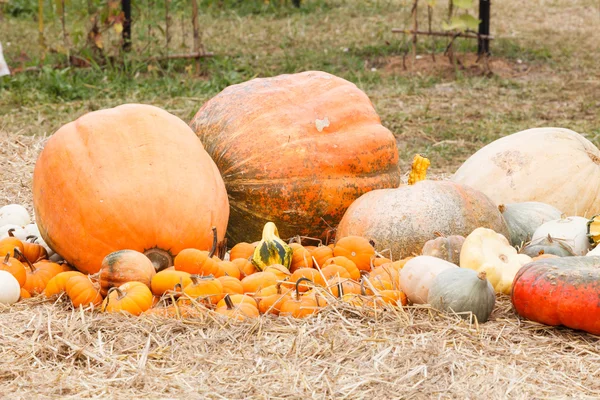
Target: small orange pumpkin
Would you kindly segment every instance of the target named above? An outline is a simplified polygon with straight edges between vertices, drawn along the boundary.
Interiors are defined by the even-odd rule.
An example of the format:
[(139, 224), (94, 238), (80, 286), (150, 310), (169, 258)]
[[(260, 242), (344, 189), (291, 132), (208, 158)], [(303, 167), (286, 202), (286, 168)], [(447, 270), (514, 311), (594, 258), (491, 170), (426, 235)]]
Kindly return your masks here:
[(9, 236), (0, 240), (0, 255), (5, 256), (6, 254), (10, 254), (10, 256), (15, 258), (15, 248), (19, 250), (22, 254), (24, 250), (24, 245), (17, 237)]
[(259, 295), (254, 297), (257, 299), (259, 312), (263, 314), (271, 313), (269, 314), (279, 315), (282, 304), (291, 297), (291, 293), (293, 292), (293, 289), (282, 289), (281, 284), (277, 284), (261, 290)]
[(257, 306), (246, 302), (242, 302), (238, 304), (234, 304), (231, 299), (228, 293), (224, 298), (225, 306), (219, 307), (215, 310), (219, 314), (224, 315), (230, 318), (239, 320), (243, 320), (247, 318), (256, 318), (260, 316)]
[(328, 259), (322, 267), (324, 267), (333, 264), (340, 266), (346, 269), (350, 276), (350, 278), (356, 281), (360, 280), (361, 273), (354, 262), (344, 256), (336, 256)]
[(326, 282), (333, 278), (338, 277), (344, 278), (351, 279), (349, 272), (343, 267), (335, 264), (330, 264), (322, 268), (321, 273), (325, 278)]
[(346, 236), (337, 241), (334, 248), (334, 256), (343, 256), (354, 262), (359, 270), (364, 271), (371, 271), (371, 261), (375, 256), (375, 249), (366, 238), (359, 236)]
[(392, 260), (382, 257), (379, 257), (372, 259), (372, 268), (374, 268), (388, 263), (392, 263)]
[(151, 290), (155, 296), (161, 296), (168, 291), (177, 291), (181, 292), (184, 288), (192, 282), (192, 281), (189, 273), (168, 268), (157, 273), (152, 277), (151, 284)]
[(290, 278), (289, 281), (284, 283), (284, 287), (289, 287), (287, 288), (295, 287), (297, 292), (307, 292), (311, 287), (305, 284), (299, 285), (298, 286), (297, 282), (308, 281), (321, 286), (325, 286), (325, 281), (319, 270), (312, 268), (300, 268), (295, 271)]
[(251, 275), (247, 276), (241, 280), (244, 289), (244, 293), (252, 294), (265, 287), (277, 284), (278, 280), (277, 276), (271, 272), (258, 272)]
[(112, 287), (119, 287), (125, 283), (133, 281), (140, 282), (144, 284), (150, 288), (152, 279), (156, 273), (156, 270), (150, 259), (142, 253), (134, 250), (120, 250), (109, 254), (104, 258), (99, 272), (100, 292), (104, 297)]
[(23, 287), (25, 284), (27, 275), (26, 274), (26, 269), (24, 265), (17, 259), (12, 257), (7, 253), (3, 261), (0, 265), (0, 270), (4, 270), (12, 274), (18, 281), (20, 286)]
[(310, 281), (306, 278), (300, 278), (296, 283), (295, 297), (294, 295), (284, 301), (280, 308), (280, 316), (291, 316), (295, 318), (303, 318), (311, 315), (319, 311), (319, 310), (327, 305), (326, 301), (323, 297), (313, 290), (308, 293), (303, 294), (299, 290), (300, 283), (304, 281)]
[(26, 281), (23, 287), (31, 294), (42, 294), (46, 286), (51, 279), (60, 273), (65, 271), (65, 267), (59, 264), (44, 260), (38, 262), (33, 264), (23, 256), (21, 252), (17, 250), (14, 252), (24, 261), (28, 268), (26, 274)]
[(44, 290), (45, 297), (51, 297), (60, 294), (66, 290), (66, 284), (69, 279), (75, 276), (83, 276), (85, 275), (78, 271), (68, 271), (66, 272), (62, 272), (58, 274), (49, 280)]
[(326, 246), (319, 246), (312, 251), (311, 250), (311, 254), (314, 259), (314, 261), (320, 268), (324, 265), (326, 261), (334, 256), (332, 247)]
[(230, 261), (219, 261), (217, 264), (220, 271), (218, 275), (219, 276), (230, 276), (238, 279), (238, 281), (241, 277), (241, 273), (237, 265)]
[(184, 296), (180, 297), (179, 302), (184, 305), (190, 303), (190, 298), (206, 304), (215, 304), (223, 297), (223, 287), (220, 281), (216, 278), (210, 276), (190, 275), (192, 282), (185, 287), (183, 291)]
[[(252, 297), (248, 295), (242, 294), (226, 294), (230, 299), (232, 304), (235, 305), (243, 303), (247, 303), (254, 306), (255, 307), (257, 307), (257, 304), (256, 300)], [(223, 307), (227, 305), (226, 302), (225, 298), (222, 298), (216, 305), (217, 308)]]
[(31, 298), (31, 295), (26, 289), (22, 288), (20, 290), (20, 300), (23, 299), (27, 298)]
[(232, 263), (237, 266), (240, 272), (240, 279), (258, 272), (258, 271), (252, 262), (246, 259), (239, 258), (234, 260), (233, 259)]
[(343, 297), (344, 294), (361, 294), (363, 290), (360, 283), (350, 279), (338, 277), (334, 277), (328, 281), (328, 287), (331, 291), (333, 295), (339, 298)]
[(244, 242), (238, 242), (230, 251), (230, 260), (233, 261), (237, 259), (244, 259), (248, 260), (253, 254), (256, 246), (250, 243)]
[(187, 272), (192, 275), (209, 276), (211, 275), (216, 277), (221, 275), (217, 262), (209, 251), (204, 251), (196, 249), (184, 249), (176, 256), (174, 262), (175, 270)]
[(288, 280), (291, 275), (290, 271), (283, 265), (281, 264), (273, 264), (268, 266), (263, 270), (266, 272), (271, 272), (277, 276), (278, 280), (283, 281)]
[(153, 298), (152, 293), (146, 284), (140, 282), (132, 281), (124, 284), (118, 287), (112, 287), (110, 288), (106, 297), (102, 303), (102, 312), (115, 312), (120, 313), (125, 312), (136, 316), (148, 310), (152, 306)]
[(82, 274), (83, 275), (76, 275), (67, 280), (65, 286), (65, 291), (76, 309), (82, 306), (86, 307), (90, 305), (98, 306), (102, 303), (103, 299), (96, 285), (91, 281), (89, 277)]
[(292, 243), (289, 245), (293, 251), (292, 259), (290, 267), (290, 272), (294, 272), (296, 270), (300, 268), (312, 268), (314, 264), (312, 257), (311, 252), (299, 243)]
[(223, 294), (243, 294), (244, 290), (243, 286), (240, 280), (234, 277), (228, 276), (222, 276), (217, 279), (221, 282), (223, 289)]

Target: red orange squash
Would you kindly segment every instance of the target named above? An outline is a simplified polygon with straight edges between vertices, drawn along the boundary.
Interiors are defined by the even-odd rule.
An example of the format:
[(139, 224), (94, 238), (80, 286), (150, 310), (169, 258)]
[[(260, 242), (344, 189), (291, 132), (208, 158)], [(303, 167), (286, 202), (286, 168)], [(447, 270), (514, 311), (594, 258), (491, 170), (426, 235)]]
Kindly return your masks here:
[(514, 278), (511, 296), (513, 305), (517, 313), (523, 317), (543, 324), (555, 326), (562, 325), (575, 329), (583, 330), (596, 335), (600, 335), (600, 256), (575, 256), (573, 257), (545, 258), (527, 264), (520, 269)]
[(216, 225), (222, 241), (226, 230), (229, 208), (224, 183), (215, 164), (187, 125), (172, 114), (153, 106), (137, 104), (128, 104), (113, 108), (91, 112), (60, 128), (47, 142), (36, 163), (33, 179), (33, 199), (37, 223), (44, 241), (72, 265), (82, 272), (93, 273), (98, 271), (105, 256), (117, 250), (130, 249), (145, 253), (160, 270), (172, 265), (173, 257), (185, 248), (210, 249), (212, 241), (211, 227)]
[(255, 79), (228, 87), (201, 107), (190, 124), (219, 168), (224, 179), (231, 204), (228, 237), (230, 243), (250, 242), (259, 237), (266, 222), (271, 221), (276, 224), (283, 240), (298, 234), (325, 239), (330, 226), (336, 226), (347, 207), (360, 195), (374, 189), (399, 186), (400, 178), (397, 147), (393, 134), (381, 125), (381, 121), (368, 97), (352, 83), (324, 72), (310, 71), (302, 73)]

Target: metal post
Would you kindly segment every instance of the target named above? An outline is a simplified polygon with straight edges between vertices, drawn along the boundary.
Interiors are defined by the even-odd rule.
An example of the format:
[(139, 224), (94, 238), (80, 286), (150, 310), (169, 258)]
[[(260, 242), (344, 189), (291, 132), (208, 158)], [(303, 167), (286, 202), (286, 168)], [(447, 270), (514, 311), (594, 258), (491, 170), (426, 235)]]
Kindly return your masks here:
[(491, 0), (479, 0), (479, 17), (480, 21), (478, 32), (480, 35), (484, 35), (484, 37), (478, 39), (478, 55), (487, 55), (490, 53), (489, 46), (489, 38), (487, 38), (490, 34), (490, 6)]
[(122, 33), (123, 45), (123, 51), (130, 51), (132, 47), (131, 32), (131, 0), (122, 0), (122, 10), (124, 14), (123, 29)]

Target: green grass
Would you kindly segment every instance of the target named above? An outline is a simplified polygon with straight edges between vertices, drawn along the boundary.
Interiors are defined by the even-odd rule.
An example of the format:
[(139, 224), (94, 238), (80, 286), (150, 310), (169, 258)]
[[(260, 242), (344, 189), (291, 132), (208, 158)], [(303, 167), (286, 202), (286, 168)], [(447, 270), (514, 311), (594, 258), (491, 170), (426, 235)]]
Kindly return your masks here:
[[(428, 60), (433, 49), (436, 54), (436, 64), (429, 62), (411, 72), (402, 70), (402, 57), (410, 64), (410, 38), (391, 33), (391, 27), (410, 27), (410, 5), (408, 1), (376, 0), (304, 0), (301, 10), (278, 1), (201, 0), (200, 24), (203, 29), (203, 45), (216, 56), (202, 60), (200, 76), (190, 72), (194, 61), (148, 61), (148, 57), (165, 54), (164, 33), (156, 27), (148, 37), (148, 23), (164, 28), (164, 11), (159, 5), (149, 10), (147, 1), (138, 2), (134, 11), (134, 52), (124, 55), (118, 53), (118, 35), (110, 30), (105, 33), (106, 57), (89, 68), (69, 68), (64, 54), (48, 53), (42, 69), (0, 79), (0, 130), (28, 134), (50, 134), (63, 124), (88, 111), (129, 102), (151, 103), (162, 107), (188, 121), (205, 101), (226, 87), (252, 78), (311, 70), (324, 70), (354, 82), (370, 96), (384, 123), (397, 136), (403, 167), (407, 168), (413, 153), (420, 152), (432, 157), (434, 171), (451, 173), (466, 158), (483, 145), (501, 136), (536, 126), (561, 126), (585, 133), (594, 141), (600, 137), (598, 102), (600, 67), (597, 60), (600, 55), (593, 37), (595, 4), (587, 0), (572, 1), (558, 0), (546, 5), (540, 16), (540, 1), (520, 2), (514, 0), (493, 4), (492, 30), (497, 39), (492, 42), (492, 77), (484, 77), (471, 71), (442, 66), (446, 59), (442, 54), (448, 42), (444, 39), (419, 38), (418, 53)], [(12, 68), (39, 66), (41, 53), (37, 43), (36, 0), (11, 0), (5, 8), (0, 31), (7, 59)], [(189, 1), (175, 0), (170, 4), (172, 17), (170, 53), (190, 51), (191, 35)], [(82, 55), (86, 52), (87, 13), (84, 0), (70, 0), (67, 17), (73, 48)], [(46, 5), (46, 41), (56, 47), (62, 43), (60, 24), (54, 9)], [(460, 59), (476, 50), (476, 42), (462, 39), (454, 45)], [(445, 5), (438, 4), (433, 29), (438, 29)], [(426, 27), (423, 8), (421, 26)]]

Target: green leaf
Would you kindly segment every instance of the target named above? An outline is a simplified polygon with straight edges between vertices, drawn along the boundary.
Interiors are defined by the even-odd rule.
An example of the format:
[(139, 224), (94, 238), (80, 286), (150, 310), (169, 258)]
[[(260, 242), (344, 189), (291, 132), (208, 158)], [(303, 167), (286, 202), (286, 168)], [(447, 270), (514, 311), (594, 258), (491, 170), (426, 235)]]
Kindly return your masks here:
[(467, 30), (468, 29), (473, 30), (477, 30), (480, 23), (480, 20), (468, 14), (463, 14), (458, 17), (464, 24)]
[(453, 5), (458, 8), (463, 9), (469, 9), (473, 8), (473, 0), (453, 0)]
[(448, 31), (454, 31), (452, 30), (461, 31), (465, 31), (467, 28), (465, 24), (459, 17), (454, 16), (450, 19), (450, 23), (443, 22), (442, 25), (443, 30)]

